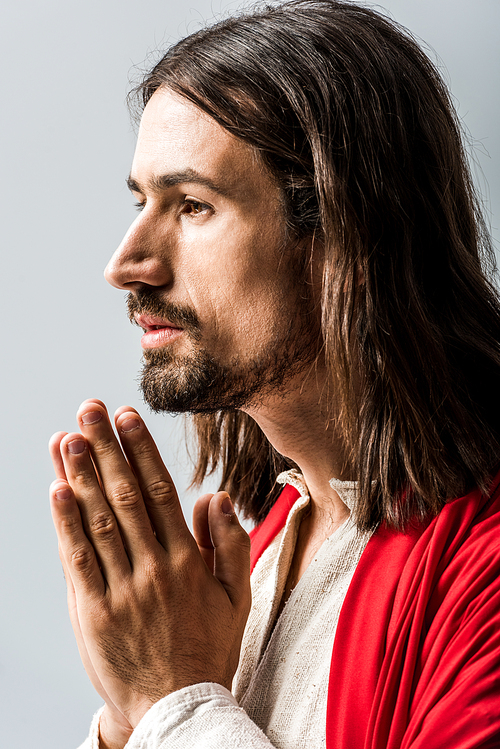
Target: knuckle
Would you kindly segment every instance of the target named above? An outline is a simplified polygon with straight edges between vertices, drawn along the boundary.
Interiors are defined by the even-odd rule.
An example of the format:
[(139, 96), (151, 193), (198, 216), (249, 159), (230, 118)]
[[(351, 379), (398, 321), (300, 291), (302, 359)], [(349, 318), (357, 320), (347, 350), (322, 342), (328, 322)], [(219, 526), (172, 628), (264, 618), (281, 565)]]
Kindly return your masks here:
[(83, 469), (75, 473), (73, 481), (77, 487), (81, 490), (92, 488), (93, 489), (96, 481), (95, 476), (92, 471), (87, 470)]
[(246, 550), (250, 550), (251, 545), (251, 541), (250, 537), (243, 527), (236, 521), (236, 522), (231, 523), (232, 527), (232, 542), (234, 545)]
[(243, 532), (238, 534), (238, 544), (244, 551), (249, 552), (250, 552), (251, 546), (251, 540), (249, 535), (248, 535), (242, 528)]
[(116, 506), (128, 508), (133, 508), (137, 507), (140, 501), (141, 497), (140, 493), (137, 487), (129, 483), (115, 485), (108, 493), (108, 498), (111, 503)]
[(89, 528), (92, 535), (101, 537), (102, 538), (106, 538), (114, 535), (116, 528), (116, 522), (114, 517), (112, 514), (105, 512), (100, 512), (89, 519)]
[(134, 446), (134, 451), (136, 455), (141, 458), (149, 461), (154, 460), (155, 454), (154, 450), (148, 439), (144, 441), (138, 442)]
[(159, 506), (168, 506), (176, 497), (176, 491), (173, 483), (164, 479), (160, 479), (153, 482), (148, 485), (148, 499), (149, 503)]
[(163, 589), (167, 587), (169, 577), (165, 567), (155, 555), (151, 555), (144, 558), (141, 570), (141, 576), (143, 583), (143, 590), (149, 590), (151, 589), (156, 590)]
[(246, 538), (239, 538), (233, 540), (233, 549), (235, 554), (243, 560), (250, 557), (250, 544)]
[(69, 516), (62, 517), (59, 522), (59, 526), (63, 537), (71, 536), (81, 528), (81, 522), (80, 518), (73, 515), (67, 515)]
[(95, 440), (92, 444), (92, 451), (100, 457), (109, 457), (115, 454), (116, 450), (116, 445), (114, 439), (111, 437), (100, 437)]
[(185, 574), (190, 581), (194, 578), (192, 576), (195, 569), (193, 555), (189, 547), (176, 549), (175, 559), (171, 561), (170, 567), (172, 571), (172, 574), (184, 576)]
[(80, 573), (83, 573), (90, 570), (94, 562), (94, 554), (92, 548), (78, 547), (72, 551), (70, 558), (71, 566)]

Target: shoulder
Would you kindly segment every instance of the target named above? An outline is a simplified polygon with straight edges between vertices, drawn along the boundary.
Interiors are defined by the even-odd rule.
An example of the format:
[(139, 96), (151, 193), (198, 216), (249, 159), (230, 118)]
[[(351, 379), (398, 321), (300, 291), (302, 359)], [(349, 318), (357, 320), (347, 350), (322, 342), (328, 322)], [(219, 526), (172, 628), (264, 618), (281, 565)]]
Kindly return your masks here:
[[(433, 749), (443, 746), (477, 747), (476, 736), (485, 735), (485, 747), (499, 746), (500, 724), (498, 705), (500, 676), (500, 508), (499, 475), (486, 495), (476, 490), (449, 502), (432, 521), (401, 535), (380, 527), (370, 541), (361, 559), (344, 603), (336, 635), (332, 660), (330, 687), (342, 691), (343, 700), (329, 699), (329, 731), (339, 746), (357, 746), (356, 740), (363, 743), (368, 732), (372, 746), (389, 748)], [(349, 741), (344, 743), (343, 729)], [(364, 686), (361, 694), (359, 688), (360, 681)]]

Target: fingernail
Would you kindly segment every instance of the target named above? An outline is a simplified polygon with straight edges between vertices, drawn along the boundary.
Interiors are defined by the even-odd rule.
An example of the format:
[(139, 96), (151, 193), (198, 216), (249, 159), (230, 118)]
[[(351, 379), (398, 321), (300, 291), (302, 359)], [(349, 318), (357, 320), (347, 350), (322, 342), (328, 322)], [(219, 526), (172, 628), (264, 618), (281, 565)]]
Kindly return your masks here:
[(74, 454), (80, 454), (84, 452), (85, 448), (85, 443), (83, 440), (75, 439), (68, 443), (67, 448), (69, 453)]
[(140, 421), (135, 418), (131, 418), (124, 421), (120, 426), (121, 432), (130, 432), (140, 427)]
[(82, 414), (81, 419), (82, 423), (88, 425), (96, 423), (101, 420), (102, 416), (102, 412), (89, 412)]
[(229, 496), (225, 496), (221, 504), (221, 509), (224, 514), (229, 515), (233, 515), (234, 513), (234, 508)]
[(55, 492), (55, 497), (59, 500), (63, 501), (68, 500), (72, 497), (72, 493), (70, 489), (61, 489)]

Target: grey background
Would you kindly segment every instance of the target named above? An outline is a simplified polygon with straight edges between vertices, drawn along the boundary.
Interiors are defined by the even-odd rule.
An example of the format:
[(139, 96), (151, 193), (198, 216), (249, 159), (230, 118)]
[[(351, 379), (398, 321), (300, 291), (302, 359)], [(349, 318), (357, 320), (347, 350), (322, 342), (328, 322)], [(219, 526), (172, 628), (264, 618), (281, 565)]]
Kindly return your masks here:
[[(0, 503), (0, 677), (1, 745), (13, 749), (72, 749), (85, 737), (91, 715), (100, 703), (81, 666), (66, 612), (65, 593), (47, 501), (47, 486), (53, 478), (45, 446), (52, 431), (76, 429), (74, 412), (85, 397), (100, 397), (112, 411), (124, 402), (143, 409), (135, 380), (140, 357), (139, 332), (126, 321), (122, 295), (106, 285), (101, 270), (135, 214), (124, 182), (133, 154), (134, 136), (124, 103), (129, 80), (151, 52), (194, 30), (220, 12), (238, 7), (238, 3), (198, 0), (183, 5), (172, 0), (98, 0), (20, 0), (3, 6), (0, 35), (2, 115), (0, 122), (2, 213), (0, 227), (3, 317), (1, 384), (3, 423), (1, 434), (2, 487)], [(463, 122), (473, 136), (475, 173), (489, 209), (494, 236), (498, 239), (500, 118), (498, 91), (500, 2), (492, 0), (386, 0), (380, 4), (433, 48), (455, 97)], [(148, 416), (148, 420), (179, 487), (188, 515), (194, 498), (187, 493), (188, 461), (183, 446), (182, 420)]]

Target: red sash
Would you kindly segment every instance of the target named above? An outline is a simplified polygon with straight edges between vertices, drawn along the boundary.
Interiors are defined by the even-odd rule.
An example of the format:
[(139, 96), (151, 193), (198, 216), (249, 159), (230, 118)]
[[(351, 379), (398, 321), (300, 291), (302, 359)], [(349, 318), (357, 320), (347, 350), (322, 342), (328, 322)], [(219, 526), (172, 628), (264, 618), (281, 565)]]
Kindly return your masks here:
[[(358, 565), (341, 611), (332, 654), (327, 711), (327, 749), (500, 749), (500, 507), (499, 474), (489, 497), (476, 490), (447, 504), (436, 518), (403, 534), (380, 527), (370, 539)], [(252, 532), (252, 567), (283, 526), (299, 492), (287, 484), (265, 521)]]

